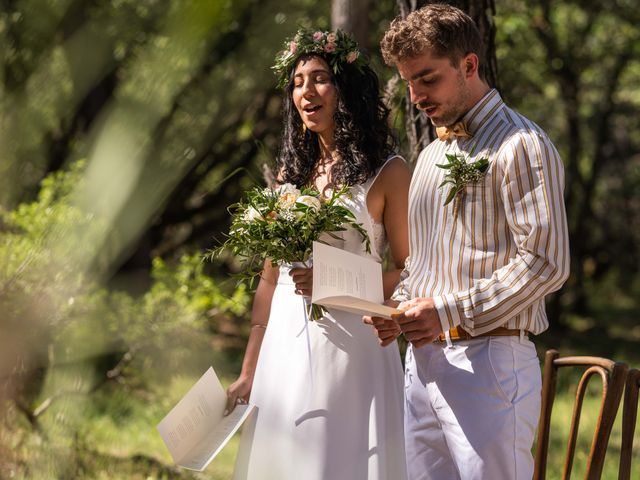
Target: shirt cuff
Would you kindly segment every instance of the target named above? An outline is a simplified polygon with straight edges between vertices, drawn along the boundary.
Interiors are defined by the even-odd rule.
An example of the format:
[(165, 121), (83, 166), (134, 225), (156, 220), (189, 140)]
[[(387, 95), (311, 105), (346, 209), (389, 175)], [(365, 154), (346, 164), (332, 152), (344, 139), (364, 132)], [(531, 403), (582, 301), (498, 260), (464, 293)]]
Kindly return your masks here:
[(395, 290), (393, 294), (391, 295), (390, 299), (395, 301), (402, 302), (409, 300), (409, 298), (403, 290)]
[(433, 297), (435, 307), (442, 327), (442, 331), (445, 332), (454, 327), (462, 324), (462, 316), (459, 310), (454, 293), (444, 295)]

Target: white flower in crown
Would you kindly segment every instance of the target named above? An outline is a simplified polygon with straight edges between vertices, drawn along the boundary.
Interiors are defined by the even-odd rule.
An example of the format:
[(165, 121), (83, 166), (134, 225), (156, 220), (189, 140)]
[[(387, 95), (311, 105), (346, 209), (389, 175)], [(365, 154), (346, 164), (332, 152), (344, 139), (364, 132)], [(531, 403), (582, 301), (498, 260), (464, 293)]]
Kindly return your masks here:
[(296, 203), (305, 205), (316, 212), (320, 210), (321, 207), (321, 203), (319, 199), (313, 196), (307, 195), (301, 195), (296, 201)]

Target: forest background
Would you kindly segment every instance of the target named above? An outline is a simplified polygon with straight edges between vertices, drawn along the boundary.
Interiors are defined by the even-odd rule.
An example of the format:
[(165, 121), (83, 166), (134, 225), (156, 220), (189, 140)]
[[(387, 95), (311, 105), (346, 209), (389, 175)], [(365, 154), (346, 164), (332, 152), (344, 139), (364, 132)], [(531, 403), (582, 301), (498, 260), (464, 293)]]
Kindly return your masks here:
[[(279, 145), (281, 100), (270, 66), (283, 41), (301, 25), (324, 29), (339, 26), (356, 33), (382, 79), (405, 157), (413, 163), (420, 146), (431, 139), (431, 132), (406, 101), (405, 87), (381, 61), (378, 44), (391, 19), (427, 2), (340, 0), (317, 2), (309, 0), (2, 0), (0, 8), (0, 370), (0, 478), (230, 478), (235, 442), (201, 475), (175, 469), (154, 426), (210, 364), (227, 384), (238, 373), (247, 334), (251, 294), (229, 277), (239, 266), (230, 256), (214, 263), (202, 263), (203, 253), (221, 240), (229, 222), (227, 206), (237, 201), (244, 190), (267, 181)], [(553, 346), (561, 352), (600, 355), (640, 366), (640, 271), (640, 13), (634, 0), (530, 0), (473, 0), (453, 2), (476, 18), (487, 40), (493, 81), (508, 104), (545, 128), (561, 153), (566, 169), (566, 200), (571, 237), (572, 273), (564, 288), (547, 302), (552, 327), (537, 340), (540, 353)], [(572, 383), (565, 379), (553, 417), (560, 438), (570, 416)], [(616, 478), (619, 426), (613, 435), (604, 478)], [(591, 420), (588, 414), (576, 463), (585, 459)], [(553, 439), (552, 456), (564, 449), (562, 439)], [(551, 461), (552, 472), (559, 470), (559, 455)]]

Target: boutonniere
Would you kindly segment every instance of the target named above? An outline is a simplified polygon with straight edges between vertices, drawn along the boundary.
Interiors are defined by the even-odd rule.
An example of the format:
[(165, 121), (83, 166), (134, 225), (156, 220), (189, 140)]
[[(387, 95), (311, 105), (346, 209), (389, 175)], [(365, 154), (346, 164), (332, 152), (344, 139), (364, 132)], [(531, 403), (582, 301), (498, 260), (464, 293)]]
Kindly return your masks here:
[[(489, 165), (488, 157), (484, 157), (474, 162), (469, 162), (467, 156), (460, 153), (454, 154), (445, 154), (448, 163), (442, 164), (436, 164), (437, 167), (447, 170), (444, 180), (437, 188), (442, 188), (451, 183), (451, 186), (444, 203), (445, 206), (455, 199), (459, 198), (459, 194), (464, 192), (464, 189), (467, 184), (479, 181), (487, 172)], [(454, 206), (454, 216), (457, 212), (458, 200)]]

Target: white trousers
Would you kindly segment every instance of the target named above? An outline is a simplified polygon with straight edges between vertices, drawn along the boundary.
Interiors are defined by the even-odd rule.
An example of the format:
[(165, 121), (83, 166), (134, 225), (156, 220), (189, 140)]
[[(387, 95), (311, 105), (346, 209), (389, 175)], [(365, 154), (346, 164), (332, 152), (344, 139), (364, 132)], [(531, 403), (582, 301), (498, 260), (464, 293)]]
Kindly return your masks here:
[(487, 337), (453, 343), (451, 346), (434, 344), (415, 349), (410, 346), (407, 350), (405, 378), (406, 407), (405, 412), (405, 440), (409, 480), (531, 480), (533, 473), (533, 459), (531, 451), (539, 416), (541, 393), (541, 371), (535, 348), (530, 340), (513, 336)]

